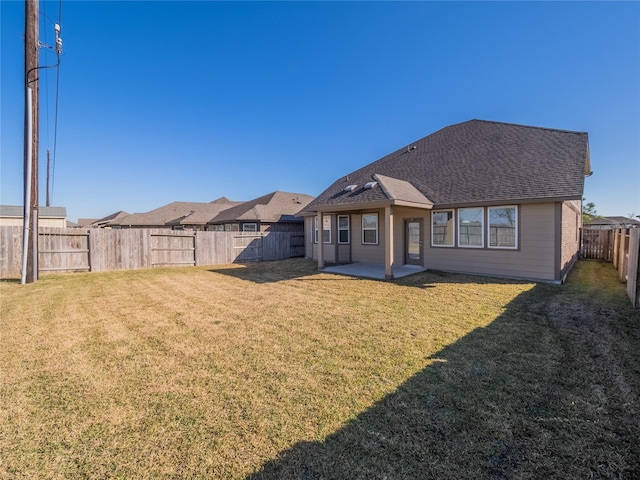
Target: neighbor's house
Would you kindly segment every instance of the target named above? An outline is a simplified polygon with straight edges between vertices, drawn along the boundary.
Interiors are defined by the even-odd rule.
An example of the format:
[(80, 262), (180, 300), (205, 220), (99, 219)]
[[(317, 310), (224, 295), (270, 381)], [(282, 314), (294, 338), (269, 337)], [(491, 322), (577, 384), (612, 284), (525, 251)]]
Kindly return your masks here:
[(207, 222), (226, 209), (239, 205), (242, 202), (234, 202), (224, 197), (208, 203), (196, 202), (173, 202), (145, 213), (135, 213), (118, 218), (108, 224), (113, 228), (157, 228), (179, 230), (205, 230)]
[[(66, 208), (62, 207), (56, 207), (38, 206), (38, 227), (53, 227), (66, 228), (67, 224), (66, 215)], [(0, 226), (23, 226), (24, 206), (0, 205)]]
[(631, 218), (618, 216), (610, 216), (606, 217), (592, 217), (589, 222), (584, 224), (584, 228), (606, 230), (628, 228), (640, 228), (640, 221)]
[(584, 177), (591, 174), (587, 133), (477, 120), (472, 120), (444, 128), (337, 180), (301, 212), (305, 217), (306, 256), (317, 260), (320, 269), (327, 262), (360, 262), (384, 265), (386, 278), (393, 278), (394, 267), (405, 264), (415, 264), (425, 268), (464, 273), (511, 277), (561, 283), (578, 257)]
[(304, 233), (304, 218), (296, 214), (315, 198), (304, 194), (276, 191), (225, 210), (220, 213), (208, 222), (207, 230), (255, 232), (277, 232)]
[(114, 224), (117, 225), (119, 221), (130, 215), (130, 214), (124, 211), (119, 211), (99, 219), (90, 219), (78, 218), (78, 224), (80, 227), (99, 228), (111, 228)]

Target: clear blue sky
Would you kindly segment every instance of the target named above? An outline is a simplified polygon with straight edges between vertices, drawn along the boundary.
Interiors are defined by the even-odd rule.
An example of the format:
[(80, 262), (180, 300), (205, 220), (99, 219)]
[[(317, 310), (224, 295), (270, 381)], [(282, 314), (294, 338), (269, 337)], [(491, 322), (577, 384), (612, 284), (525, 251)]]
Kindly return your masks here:
[[(63, 1), (61, 25), (64, 48), (60, 73), (58, 131), (52, 205), (66, 207), (69, 219), (105, 216), (119, 210), (141, 213), (177, 200), (207, 202), (222, 196), (244, 201), (277, 190), (318, 195), (337, 178), (445, 126), (474, 118), (589, 132), (593, 176), (586, 179), (585, 196), (601, 215), (640, 215), (640, 2), (500, 2), (490, 3), (416, 2), (283, 2), (101, 2)], [(1, 203), (21, 205), (23, 196), (23, 68), (24, 2), (1, 0)], [(45, 149), (54, 147), (55, 70), (41, 72), (41, 203), (45, 203)], [(53, 23), (41, 17), (41, 40), (53, 43)], [(42, 2), (40, 9), (57, 22), (58, 2)], [(55, 56), (43, 50), (41, 64), (54, 63)]]

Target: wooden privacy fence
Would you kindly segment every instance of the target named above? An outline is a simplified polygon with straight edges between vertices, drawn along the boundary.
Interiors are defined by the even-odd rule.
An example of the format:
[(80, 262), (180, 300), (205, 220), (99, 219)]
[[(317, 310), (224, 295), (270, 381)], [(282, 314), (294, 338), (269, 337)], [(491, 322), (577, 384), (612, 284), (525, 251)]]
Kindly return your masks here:
[[(175, 231), (163, 229), (79, 229), (39, 228), (39, 272), (44, 273), (51, 272), (127, 270), (168, 266), (184, 266), (217, 265), (239, 262), (276, 260), (304, 256), (304, 234), (284, 232), (201, 232)], [(22, 242), (22, 228), (2, 226), (0, 230), (0, 278), (20, 277), (21, 272)]]
[(614, 230), (584, 229), (582, 233), (582, 243), (581, 254), (582, 258), (593, 259), (597, 259), (609, 261), (613, 261), (613, 248)]
[(640, 307), (640, 229), (636, 228), (630, 229), (621, 229), (605, 230), (584, 228), (582, 232), (581, 257), (585, 258), (598, 259), (612, 262), (618, 273), (620, 281), (627, 284), (627, 293), (634, 307)]

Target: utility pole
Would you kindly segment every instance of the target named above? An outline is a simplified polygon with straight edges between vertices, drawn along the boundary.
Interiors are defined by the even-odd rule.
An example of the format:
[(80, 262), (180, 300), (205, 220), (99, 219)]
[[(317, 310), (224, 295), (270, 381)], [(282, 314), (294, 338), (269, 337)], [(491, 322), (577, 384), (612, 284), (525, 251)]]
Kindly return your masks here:
[[(25, 230), (28, 234), (22, 246), (27, 249), (26, 264), (26, 277), (23, 272), (23, 277), (27, 283), (35, 282), (38, 278), (38, 159), (39, 137), (39, 82), (38, 78), (39, 54), (39, 0), (25, 0), (25, 149), (25, 212), (24, 216)], [(29, 104), (32, 112), (26, 112)], [(31, 125), (28, 129), (29, 117)], [(28, 139), (29, 130), (31, 134)]]

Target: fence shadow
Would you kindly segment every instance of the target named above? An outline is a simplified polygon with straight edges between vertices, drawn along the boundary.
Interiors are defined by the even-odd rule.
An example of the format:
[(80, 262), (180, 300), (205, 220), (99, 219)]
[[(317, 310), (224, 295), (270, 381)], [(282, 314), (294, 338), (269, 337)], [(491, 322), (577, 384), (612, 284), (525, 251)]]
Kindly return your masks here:
[(252, 262), (237, 262), (232, 266), (222, 266), (209, 269), (210, 272), (227, 276), (246, 281), (260, 284), (267, 283), (271, 283), (304, 278), (318, 273), (316, 264), (309, 260), (302, 258), (293, 258), (285, 260)]
[[(607, 332), (618, 323), (637, 321), (599, 304), (588, 305), (588, 294), (568, 302), (563, 295), (563, 286), (537, 285), (506, 305), (503, 313), (488, 326), (474, 331), (430, 357), (428, 366), (323, 441), (300, 442), (263, 466), (245, 480), (318, 479), (431, 479), (586, 478), (631, 478), (640, 472), (640, 448), (637, 443), (640, 423), (632, 414), (622, 418), (615, 417), (626, 400), (629, 413), (638, 411), (638, 384), (622, 386), (613, 371), (620, 365), (619, 348), (598, 348), (599, 342), (609, 342)], [(604, 408), (593, 391), (606, 392), (608, 406)], [(601, 314), (603, 307), (609, 312), (605, 319)], [(421, 285), (417, 274), (411, 281)]]

